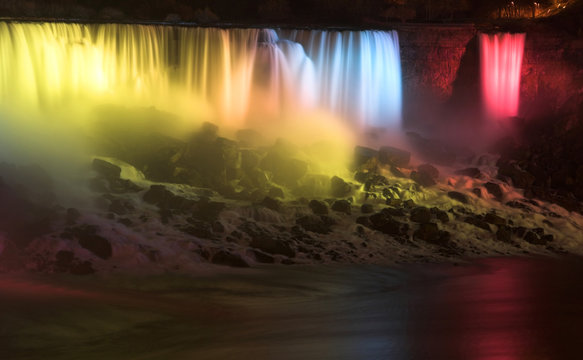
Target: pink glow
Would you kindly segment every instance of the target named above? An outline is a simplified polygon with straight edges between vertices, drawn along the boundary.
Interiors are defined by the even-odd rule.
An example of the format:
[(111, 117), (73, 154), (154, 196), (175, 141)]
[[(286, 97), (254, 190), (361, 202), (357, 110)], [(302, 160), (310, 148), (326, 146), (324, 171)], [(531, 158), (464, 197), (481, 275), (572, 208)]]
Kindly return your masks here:
[(481, 61), (482, 93), (486, 116), (492, 119), (497, 120), (517, 115), (519, 109), (520, 75), (524, 48), (525, 34), (512, 34), (507, 33), (490, 35), (480, 33)]

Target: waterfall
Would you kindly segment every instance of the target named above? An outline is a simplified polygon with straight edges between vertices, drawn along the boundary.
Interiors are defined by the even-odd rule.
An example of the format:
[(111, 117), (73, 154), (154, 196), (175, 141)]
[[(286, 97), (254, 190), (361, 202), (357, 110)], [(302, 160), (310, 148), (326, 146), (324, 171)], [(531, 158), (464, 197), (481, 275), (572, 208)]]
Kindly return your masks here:
[(480, 34), (481, 64), (482, 91), (483, 101), (486, 116), (491, 119), (497, 120), (518, 115), (520, 90), (521, 70), (524, 47), (525, 34), (513, 34), (505, 33), (503, 34)]
[(326, 111), (355, 126), (398, 127), (401, 115), (401, 79), (398, 38), (396, 32), (366, 31), (357, 32), (299, 31), (279, 31), (260, 29), (227, 29), (115, 24), (81, 24), (0, 22), (0, 103), (7, 107), (27, 109), (35, 108), (42, 112), (75, 105), (88, 107), (99, 104), (116, 104), (130, 106), (151, 106), (180, 115), (209, 119), (233, 127), (244, 127), (251, 117), (276, 118), (292, 112), (319, 110)]

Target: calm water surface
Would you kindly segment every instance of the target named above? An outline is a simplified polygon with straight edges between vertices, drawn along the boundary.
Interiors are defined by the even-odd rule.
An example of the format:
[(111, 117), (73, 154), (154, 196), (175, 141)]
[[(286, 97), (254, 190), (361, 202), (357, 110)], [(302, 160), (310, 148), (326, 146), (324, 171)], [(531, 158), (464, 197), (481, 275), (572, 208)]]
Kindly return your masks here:
[(579, 259), (550, 259), (497, 258), (483, 260), (467, 265), (418, 265), (395, 268), (360, 266), (281, 267), (250, 270), (210, 276), (86, 277), (15, 275), (0, 275), (0, 359), (429, 359), (500, 360), (583, 359), (583, 261)]

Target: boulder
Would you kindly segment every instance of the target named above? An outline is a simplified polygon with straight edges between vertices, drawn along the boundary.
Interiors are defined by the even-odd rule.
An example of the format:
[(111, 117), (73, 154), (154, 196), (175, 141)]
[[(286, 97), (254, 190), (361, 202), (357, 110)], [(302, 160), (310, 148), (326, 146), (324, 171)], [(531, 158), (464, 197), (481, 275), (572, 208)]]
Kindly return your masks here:
[(270, 254), (278, 254), (283, 255), (289, 257), (294, 257), (296, 253), (289, 243), (289, 242), (279, 239), (273, 237), (267, 234), (260, 236), (255, 236), (250, 243), (250, 247), (256, 248)]
[(212, 257), (211, 262), (214, 264), (229, 266), (234, 267), (249, 267), (249, 265), (241, 256), (241, 255), (224, 250), (220, 250)]
[(450, 198), (464, 204), (468, 204), (469, 201), (467, 195), (464, 194), (456, 191), (449, 191), (447, 194), (449, 198)]
[(484, 218), (484, 222), (485, 221), (490, 224), (497, 225), (497, 226), (506, 225), (506, 220), (503, 218), (493, 213), (487, 213)]
[(376, 161), (379, 155), (379, 151), (366, 147), (360, 146), (356, 146), (354, 150), (354, 168), (360, 168), (365, 165)]
[(503, 196), (503, 192), (502, 189), (499, 184), (497, 184), (492, 182), (488, 182), (483, 186), (486, 188), (487, 192), (493, 196), (498, 200), (502, 200)]
[(426, 187), (432, 186), (436, 184), (439, 176), (439, 171), (433, 166), (429, 164), (423, 164), (418, 167), (417, 171), (412, 171), (410, 176), (412, 180), (413, 180), (420, 185)]
[(352, 187), (346, 182), (341, 178), (337, 176), (335, 176), (331, 178), (330, 183), (331, 195), (334, 197), (344, 197), (348, 195), (352, 192)]
[(337, 200), (332, 204), (331, 209), (335, 211), (344, 213), (348, 215), (352, 214), (351, 213), (351, 204), (349, 201), (345, 200)]
[(332, 231), (331, 226), (335, 223), (332, 219), (328, 217), (323, 215), (319, 216), (313, 215), (306, 215), (296, 219), (296, 224), (300, 226), (306, 230), (309, 231), (322, 234), (327, 234)]
[(316, 200), (312, 200), (309, 202), (309, 206), (313, 213), (317, 215), (327, 215), (328, 213), (328, 205), (323, 201)]
[(431, 218), (431, 213), (429, 209), (425, 207), (419, 206), (420, 207), (416, 207), (411, 210), (410, 217), (411, 221), (419, 223), (429, 223)]
[(389, 146), (384, 146), (379, 149), (378, 156), (379, 162), (382, 164), (391, 165), (397, 167), (406, 167), (409, 163), (411, 156), (410, 152), (393, 147)]
[(361, 205), (361, 213), (365, 214), (369, 214), (374, 212), (374, 208), (372, 204), (366, 203)]

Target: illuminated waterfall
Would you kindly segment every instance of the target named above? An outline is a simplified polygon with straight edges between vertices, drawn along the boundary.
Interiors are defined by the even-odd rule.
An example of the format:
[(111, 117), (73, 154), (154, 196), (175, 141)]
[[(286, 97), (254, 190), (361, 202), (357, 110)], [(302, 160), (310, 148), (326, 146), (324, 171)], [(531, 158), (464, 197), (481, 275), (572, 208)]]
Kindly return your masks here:
[(250, 117), (277, 117), (284, 113), (317, 110), (326, 111), (354, 125), (398, 126), (401, 115), (401, 85), (398, 40), (396, 33), (375, 31), (350, 32), (303, 31), (277, 33), (273, 30), (200, 28), (113, 24), (92, 25), (48, 23), (11, 23), (0, 23), (0, 101), (6, 106), (26, 109), (37, 108), (41, 111), (72, 106), (89, 107), (100, 104), (115, 104), (131, 106), (151, 106), (188, 117), (215, 121), (233, 127), (244, 127)]
[(399, 127), (401, 122), (401, 113), (402, 91), (399, 43), (396, 31), (347, 31), (341, 32), (319, 31), (293, 31), (288, 34), (290, 39), (304, 45), (307, 55), (314, 61), (316, 77), (316, 97), (318, 102), (362, 124), (385, 127)]
[(524, 48), (525, 34), (510, 34), (506, 33), (493, 35), (485, 34), (480, 34), (482, 88), (483, 102), (485, 108), (486, 116), (497, 120), (517, 115), (519, 108), (519, 99), (522, 61)]

